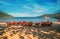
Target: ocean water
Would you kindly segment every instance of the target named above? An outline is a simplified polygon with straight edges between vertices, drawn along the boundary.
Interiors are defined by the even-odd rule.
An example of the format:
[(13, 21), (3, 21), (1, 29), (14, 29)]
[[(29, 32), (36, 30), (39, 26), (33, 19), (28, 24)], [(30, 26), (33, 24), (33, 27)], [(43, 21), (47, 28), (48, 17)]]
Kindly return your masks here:
[(36, 22), (47, 21), (47, 20), (55, 22), (56, 21), (58, 21), (58, 19), (52, 18), (48, 18), (36, 17), (15, 17), (11, 18), (0, 18), (0, 22), (8, 22), (17, 21), (15, 22), (23, 21), (27, 21), (30, 22), (28, 21)]

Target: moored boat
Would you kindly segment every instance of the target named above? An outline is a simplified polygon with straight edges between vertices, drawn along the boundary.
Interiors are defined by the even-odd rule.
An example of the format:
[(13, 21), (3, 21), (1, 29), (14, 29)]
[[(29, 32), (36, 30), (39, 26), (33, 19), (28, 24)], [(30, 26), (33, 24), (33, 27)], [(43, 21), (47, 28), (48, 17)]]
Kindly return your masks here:
[(27, 26), (52, 26), (53, 23), (49, 21), (48, 21), (36, 22), (35, 23), (31, 22), (21, 21), (23, 22), (19, 21), (21, 22), (6, 22), (7, 24), (7, 26), (16, 25)]

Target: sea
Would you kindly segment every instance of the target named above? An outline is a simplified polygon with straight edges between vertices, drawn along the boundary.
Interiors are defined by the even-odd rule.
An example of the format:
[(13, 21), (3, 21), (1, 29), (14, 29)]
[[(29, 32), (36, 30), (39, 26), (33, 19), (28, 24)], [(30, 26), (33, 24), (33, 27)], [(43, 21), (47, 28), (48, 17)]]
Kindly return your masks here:
[(58, 21), (60, 21), (59, 19), (53, 18), (49, 18), (37, 17), (13, 17), (11, 18), (0, 18), (0, 22), (9, 22), (16, 21), (14, 22), (24, 21), (31, 22), (29, 21), (34, 22), (39, 22), (44, 21), (48, 21), (48, 20), (53, 22)]

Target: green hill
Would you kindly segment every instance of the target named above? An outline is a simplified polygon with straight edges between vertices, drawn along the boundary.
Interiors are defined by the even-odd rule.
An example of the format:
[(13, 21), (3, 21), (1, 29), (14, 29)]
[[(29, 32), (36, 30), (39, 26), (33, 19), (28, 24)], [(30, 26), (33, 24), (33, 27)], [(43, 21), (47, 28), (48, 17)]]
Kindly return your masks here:
[(14, 17), (4, 12), (0, 11), (0, 18), (7, 18)]

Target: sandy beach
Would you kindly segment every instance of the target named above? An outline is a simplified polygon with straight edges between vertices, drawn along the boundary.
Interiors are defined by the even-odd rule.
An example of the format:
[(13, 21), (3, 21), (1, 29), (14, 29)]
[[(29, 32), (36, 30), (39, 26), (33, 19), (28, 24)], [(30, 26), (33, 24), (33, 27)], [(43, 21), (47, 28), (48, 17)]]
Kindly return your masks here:
[[(0, 35), (0, 39), (59, 39), (60, 37), (60, 32), (59, 32), (54, 29), (57, 27), (58, 30), (58, 24), (60, 27), (60, 22), (52, 22), (56, 25), (57, 23), (57, 26), (55, 28), (55, 26), (46, 27), (36, 26), (38, 27), (34, 27), (30, 26), (32, 27), (24, 26), (26, 27), (20, 26), (15, 26), (5, 27), (5, 29), (1, 30), (3, 31), (5, 32), (1, 35)], [(2, 25), (6, 25), (6, 23), (0, 23)], [(1, 33), (1, 32), (0, 30), (0, 34)]]
[(0, 0), (0, 39), (60, 39), (60, 0)]
[(55, 24), (60, 24), (60, 22), (52, 22)]

